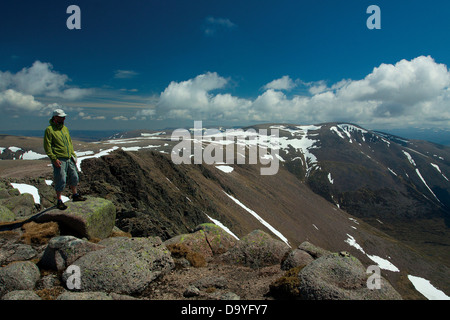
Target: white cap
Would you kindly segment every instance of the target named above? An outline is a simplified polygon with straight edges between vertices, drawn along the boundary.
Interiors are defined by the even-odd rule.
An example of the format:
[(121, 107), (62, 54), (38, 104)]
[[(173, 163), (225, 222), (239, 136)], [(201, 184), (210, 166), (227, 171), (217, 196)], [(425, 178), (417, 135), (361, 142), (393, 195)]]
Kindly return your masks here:
[(68, 116), (67, 115), (62, 109), (57, 109), (53, 111), (53, 116), (64, 117)]

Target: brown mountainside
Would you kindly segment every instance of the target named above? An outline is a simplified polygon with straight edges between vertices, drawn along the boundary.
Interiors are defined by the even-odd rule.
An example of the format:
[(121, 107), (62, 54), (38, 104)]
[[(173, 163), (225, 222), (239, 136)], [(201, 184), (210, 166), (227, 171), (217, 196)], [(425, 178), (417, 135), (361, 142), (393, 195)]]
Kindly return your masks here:
[[(234, 166), (233, 172), (226, 174), (212, 165), (174, 165), (168, 155), (150, 151), (129, 152), (117, 151), (105, 157), (83, 161), (83, 191), (92, 194), (111, 199), (119, 209), (117, 225), (122, 229), (135, 235), (157, 235), (165, 239), (190, 231), (197, 225), (204, 222), (211, 222), (207, 216), (219, 221), (233, 232), (239, 238), (257, 228), (272, 234), (276, 238), (281, 234), (293, 248), (306, 240), (331, 251), (349, 251), (367, 266), (375, 264), (368, 256), (376, 256), (389, 261), (401, 271), (398, 272), (382, 270), (382, 274), (403, 294), (414, 296), (414, 291), (406, 275), (417, 274), (439, 284), (445, 292), (449, 286), (448, 279), (450, 272), (448, 267), (436, 262), (371, 226), (341, 210), (315, 193), (303, 182), (283, 167), (275, 176), (260, 176), (257, 166), (247, 165)], [(351, 238), (363, 247), (364, 253), (349, 244)], [(267, 227), (248, 211), (251, 210), (271, 226)], [(233, 198), (239, 201), (242, 205), (238, 204)]]

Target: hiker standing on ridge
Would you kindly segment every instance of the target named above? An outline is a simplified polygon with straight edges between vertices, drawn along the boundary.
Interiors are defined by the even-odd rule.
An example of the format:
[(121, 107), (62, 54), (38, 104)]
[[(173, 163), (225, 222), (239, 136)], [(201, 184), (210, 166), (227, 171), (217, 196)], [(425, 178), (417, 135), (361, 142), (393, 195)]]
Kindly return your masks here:
[(72, 201), (85, 201), (86, 199), (78, 194), (77, 187), (79, 180), (76, 164), (76, 158), (68, 128), (64, 124), (66, 113), (61, 109), (54, 110), (52, 118), (50, 120), (50, 125), (46, 128), (44, 138), (44, 148), (46, 153), (52, 162), (53, 168), (54, 184), (57, 197), (57, 208), (64, 211), (67, 207), (62, 200), (62, 193), (65, 188), (67, 180), (72, 192)]

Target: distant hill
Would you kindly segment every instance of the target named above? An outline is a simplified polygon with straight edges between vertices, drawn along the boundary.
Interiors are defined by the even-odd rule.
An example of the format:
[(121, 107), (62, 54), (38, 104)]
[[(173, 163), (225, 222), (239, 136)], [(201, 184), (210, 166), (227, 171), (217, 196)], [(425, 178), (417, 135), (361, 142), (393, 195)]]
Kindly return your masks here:
[[(71, 135), (72, 139), (75, 139), (88, 142), (97, 141), (107, 138), (117, 133), (117, 130), (70, 130)], [(0, 134), (19, 136), (32, 137), (43, 137), (44, 132), (45, 128), (42, 130), (10, 130), (4, 131), (0, 130)]]
[[(404, 137), (408, 139), (423, 140), (430, 142), (447, 146), (450, 146), (450, 130), (415, 128), (408, 128), (404, 129), (393, 129), (385, 130), (381, 129), (373, 130), (375, 132), (382, 132), (395, 136)], [(147, 130), (144, 129), (140, 130), (70, 130), (72, 137), (82, 141), (99, 141), (99, 140), (122, 137), (129, 137), (136, 136), (143, 132), (171, 132), (175, 129), (163, 129)], [(44, 130), (0, 130), (0, 134), (33, 137), (42, 137)]]
[(430, 142), (443, 145), (450, 146), (450, 130), (435, 129), (413, 128), (408, 128), (404, 129), (399, 129), (379, 130), (381, 131), (388, 132), (391, 134), (406, 137), (410, 139), (421, 140), (429, 141)]

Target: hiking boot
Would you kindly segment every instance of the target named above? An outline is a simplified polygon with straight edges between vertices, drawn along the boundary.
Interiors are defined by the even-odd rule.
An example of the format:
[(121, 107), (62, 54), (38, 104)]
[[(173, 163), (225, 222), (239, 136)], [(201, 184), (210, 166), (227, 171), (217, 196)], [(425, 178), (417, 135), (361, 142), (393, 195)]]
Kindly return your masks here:
[(78, 194), (74, 194), (72, 197), (72, 201), (74, 202), (80, 201), (84, 201), (88, 200), (84, 197), (83, 197), (77, 193)]
[(63, 210), (67, 209), (67, 207), (62, 200), (58, 200), (57, 203), (56, 207), (58, 208), (56, 209)]

